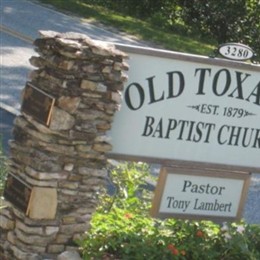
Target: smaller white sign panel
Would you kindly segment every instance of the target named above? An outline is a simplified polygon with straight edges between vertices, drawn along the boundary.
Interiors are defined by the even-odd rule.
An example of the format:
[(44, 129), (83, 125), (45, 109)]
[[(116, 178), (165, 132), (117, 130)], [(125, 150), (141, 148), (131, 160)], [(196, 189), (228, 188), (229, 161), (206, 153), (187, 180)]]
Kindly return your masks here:
[(164, 218), (171, 217), (178, 217), (190, 219), (203, 219), (236, 220), (240, 219), (249, 183), (249, 173), (243, 172), (228, 172), (212, 170), (208, 170), (205, 172), (192, 169), (174, 168), (162, 168), (155, 194), (152, 211), (152, 215), (155, 216)]

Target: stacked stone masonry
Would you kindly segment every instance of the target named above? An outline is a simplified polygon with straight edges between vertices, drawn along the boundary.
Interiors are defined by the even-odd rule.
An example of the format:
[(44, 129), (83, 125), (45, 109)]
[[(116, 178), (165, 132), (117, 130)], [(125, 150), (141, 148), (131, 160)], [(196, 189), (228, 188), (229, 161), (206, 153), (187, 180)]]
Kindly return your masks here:
[[(28, 114), (23, 113), (14, 120), (13, 139), (10, 143), (10, 172), (32, 187), (38, 187), (51, 188), (57, 190), (57, 206), (54, 219), (32, 219), (12, 205), (0, 210), (0, 259), (57, 259), (58, 255), (65, 251), (77, 249), (74, 240), (81, 237), (88, 228), (91, 215), (95, 210), (97, 203), (96, 193), (106, 184), (107, 173), (106, 166), (107, 162), (106, 155), (111, 149), (110, 140), (106, 133), (111, 127), (115, 112), (119, 109), (121, 100), (121, 93), (124, 83), (127, 79), (125, 72), (129, 68), (125, 62), (127, 55), (109, 44), (92, 40), (84, 34), (70, 33), (60, 33), (49, 31), (40, 31), (41, 37), (35, 40), (34, 44), (39, 55), (30, 59), (31, 64), (37, 68), (29, 75), (29, 83), (55, 98), (55, 103), (52, 113), (49, 127), (40, 123)], [(42, 209), (38, 211), (48, 211), (48, 208)]]

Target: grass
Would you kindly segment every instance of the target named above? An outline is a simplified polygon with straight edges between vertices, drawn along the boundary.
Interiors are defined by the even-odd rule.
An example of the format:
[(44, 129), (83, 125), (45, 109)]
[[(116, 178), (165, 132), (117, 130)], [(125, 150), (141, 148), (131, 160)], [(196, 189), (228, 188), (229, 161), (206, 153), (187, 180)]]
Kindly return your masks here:
[(2, 197), (3, 192), (5, 183), (5, 181), (7, 173), (7, 167), (6, 162), (7, 164), (7, 158), (5, 156), (3, 152), (2, 143), (2, 136), (0, 133), (0, 210), (5, 207), (5, 203), (3, 198)]
[(7, 159), (4, 154), (3, 152), (2, 143), (2, 136), (0, 133), (0, 196), (1, 196), (3, 188), (4, 188), (4, 185), (7, 172), (7, 168), (6, 163)]
[(176, 30), (174, 31), (165, 30), (151, 22), (141, 20), (112, 11), (100, 6), (87, 4), (77, 0), (38, 0), (42, 3), (51, 5), (61, 11), (81, 17), (83, 20), (94, 23), (98, 23), (115, 28), (120, 31), (134, 36), (141, 40), (147, 41), (160, 48), (181, 52), (204, 55), (208, 56), (212, 54), (215, 47), (212, 42), (200, 39), (195, 35), (189, 35), (181, 29), (182, 25), (179, 24), (175, 26)]
[(4, 164), (5, 158), (4, 159), (2, 154), (0, 154), (0, 196), (1, 196), (3, 188), (4, 188), (4, 184), (6, 175), (6, 168)]

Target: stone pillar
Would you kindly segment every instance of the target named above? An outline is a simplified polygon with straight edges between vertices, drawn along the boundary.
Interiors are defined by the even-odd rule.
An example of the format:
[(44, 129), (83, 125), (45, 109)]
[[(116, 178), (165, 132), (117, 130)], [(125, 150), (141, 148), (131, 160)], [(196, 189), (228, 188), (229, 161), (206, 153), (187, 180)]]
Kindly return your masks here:
[[(28, 203), (28, 208), (23, 211), (17, 207), (19, 203), (17, 198), (5, 208), (0, 210), (0, 259), (56, 259), (58, 254), (66, 250), (75, 250), (74, 240), (83, 234), (89, 227), (89, 222), (96, 207), (97, 201), (96, 193), (106, 182), (107, 175), (106, 164), (106, 153), (111, 150), (110, 140), (106, 133), (111, 127), (114, 114), (119, 108), (121, 100), (121, 91), (127, 78), (123, 72), (129, 68), (124, 61), (128, 56), (109, 44), (95, 41), (84, 35), (75, 33), (60, 33), (49, 31), (40, 31), (41, 38), (35, 40), (34, 44), (39, 55), (30, 59), (31, 64), (38, 68), (30, 74), (29, 88), (24, 90), (23, 100), (27, 99), (27, 110), (22, 107), (21, 114), (15, 120), (13, 132), (14, 140), (10, 142), (11, 157), (10, 162), (10, 173), (14, 177), (8, 177), (9, 184), (15, 192), (16, 186), (12, 187), (15, 177), (19, 177), (21, 189), (28, 189), (31, 193)], [(38, 115), (29, 112), (40, 107), (45, 108), (45, 104), (39, 104), (40, 98), (32, 95), (30, 87), (36, 88), (36, 92), (41, 92), (52, 97), (55, 103), (49, 112), (50, 116), (48, 122), (42, 123)], [(27, 206), (26, 201), (21, 202)], [(27, 95), (31, 95), (32, 101)]]

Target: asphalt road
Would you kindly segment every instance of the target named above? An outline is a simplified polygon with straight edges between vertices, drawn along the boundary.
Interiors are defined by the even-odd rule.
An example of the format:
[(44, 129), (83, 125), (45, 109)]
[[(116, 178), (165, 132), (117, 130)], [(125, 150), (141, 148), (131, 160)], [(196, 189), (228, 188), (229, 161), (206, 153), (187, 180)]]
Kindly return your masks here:
[[(3, 144), (5, 153), (8, 154), (8, 140), (12, 138), (12, 126), (15, 114), (19, 113), (21, 92), (24, 87), (27, 80), (28, 74), (33, 68), (28, 61), (31, 56), (36, 55), (32, 44), (33, 40), (39, 36), (38, 30), (52, 30), (62, 32), (72, 31), (83, 33), (94, 39), (107, 41), (117, 43), (121, 43), (135, 45), (144, 45), (134, 39), (118, 32), (112, 32), (92, 24), (82, 22), (80, 18), (68, 16), (46, 7), (38, 4), (37, 1), (19, 0), (0, 0), (0, 60), (1, 64), (0, 77), (0, 133), (3, 137)], [(260, 223), (260, 174), (253, 174), (243, 216), (248, 223)], [(158, 171), (158, 166), (154, 168), (155, 175)]]
[(18, 110), (20, 107), (20, 95), (27, 79), (28, 74), (33, 68), (29, 63), (29, 58), (34, 55), (37, 55), (32, 44), (33, 40), (39, 37), (39, 30), (51, 30), (61, 32), (67, 32), (71, 31), (76, 32), (83, 33), (94, 39), (117, 43), (120, 43), (136, 45), (143, 45), (143, 44), (121, 33), (109, 31), (89, 23), (84, 22), (79, 18), (66, 15), (41, 5), (37, 4), (37, 1), (18, 0), (0, 0), (1, 19), (0, 26), (1, 52), (1, 90), (0, 101)]
[(4, 109), (0, 108), (0, 132), (1, 130), (0, 137), (0, 144), (3, 149), (4, 152), (7, 156), (9, 153), (9, 147), (8, 142), (11, 138), (12, 140), (12, 134), (13, 120), (15, 119), (15, 115), (9, 112)]

